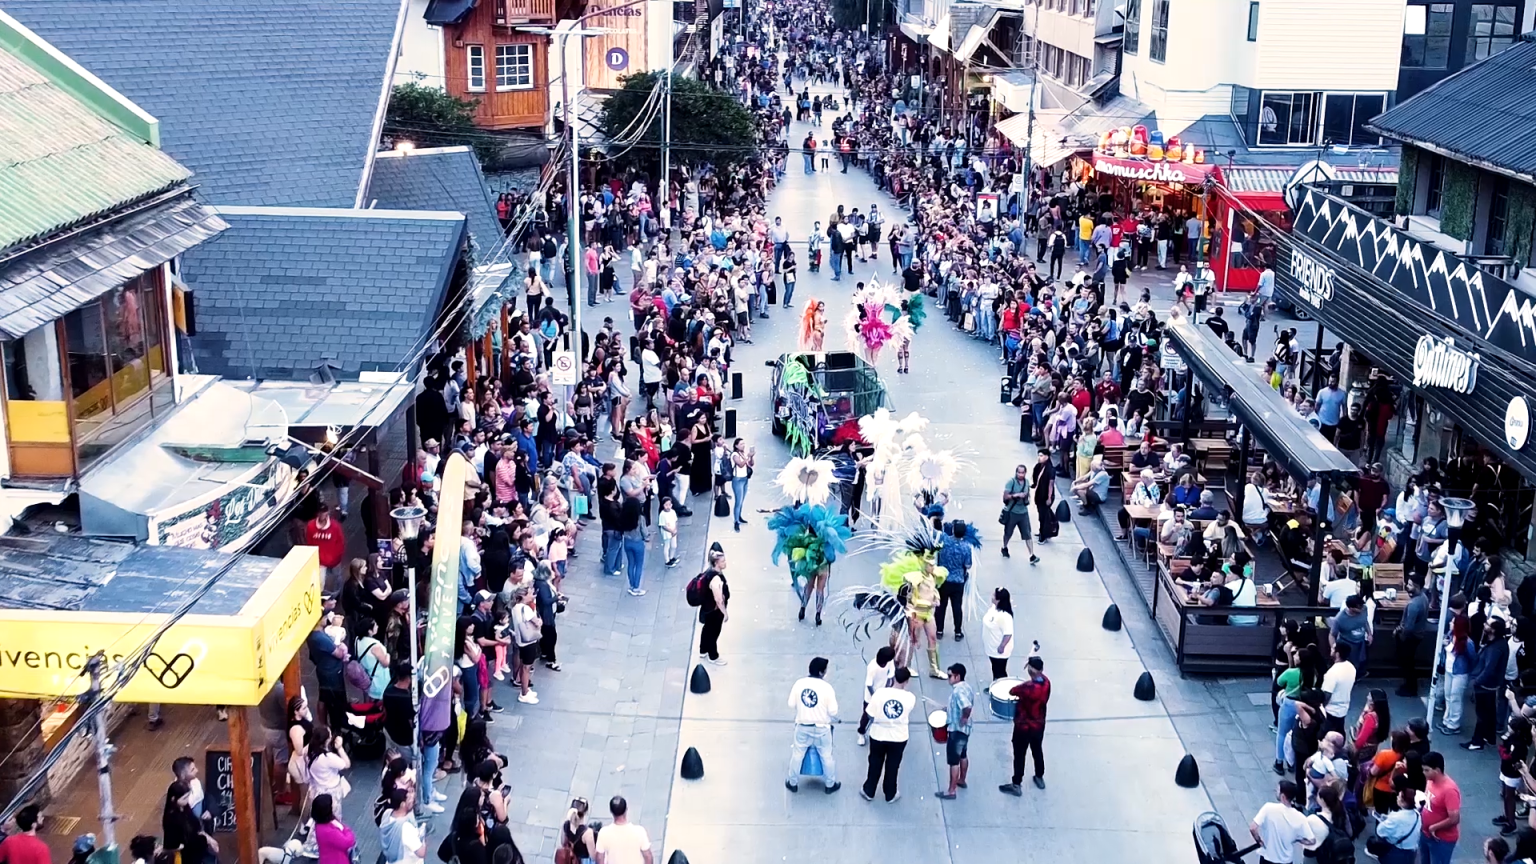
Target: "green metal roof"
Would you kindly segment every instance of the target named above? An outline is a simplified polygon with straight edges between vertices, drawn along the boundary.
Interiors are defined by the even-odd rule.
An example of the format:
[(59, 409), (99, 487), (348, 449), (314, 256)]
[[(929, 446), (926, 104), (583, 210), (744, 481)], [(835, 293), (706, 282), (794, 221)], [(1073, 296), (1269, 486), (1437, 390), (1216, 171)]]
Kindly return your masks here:
[(120, 129), (13, 54), (0, 49), (0, 253), (184, 183), (192, 173), (163, 152)]

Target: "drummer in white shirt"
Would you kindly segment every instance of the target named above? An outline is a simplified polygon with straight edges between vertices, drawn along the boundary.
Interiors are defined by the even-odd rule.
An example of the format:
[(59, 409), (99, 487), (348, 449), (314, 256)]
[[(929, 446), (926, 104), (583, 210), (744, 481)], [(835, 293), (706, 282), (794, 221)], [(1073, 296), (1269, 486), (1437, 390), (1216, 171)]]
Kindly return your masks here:
[(858, 728), (858, 746), (866, 746), (868, 741), (866, 734), (871, 718), (868, 712), (869, 701), (874, 692), (893, 683), (896, 666), (894, 649), (887, 645), (878, 650), (874, 658), (867, 664), (863, 695), (863, 710)]
[(827, 658), (817, 657), (810, 661), (807, 676), (797, 680), (792, 687), (788, 701), (789, 706), (795, 709), (795, 729), (787, 778), (784, 785), (792, 792), (797, 792), (801, 766), (809, 747), (816, 747), (822, 764), (824, 792), (830, 794), (837, 791), (841, 785), (836, 778), (836, 766), (832, 744), (832, 724), (839, 713), (834, 688), (824, 680), (829, 664)]

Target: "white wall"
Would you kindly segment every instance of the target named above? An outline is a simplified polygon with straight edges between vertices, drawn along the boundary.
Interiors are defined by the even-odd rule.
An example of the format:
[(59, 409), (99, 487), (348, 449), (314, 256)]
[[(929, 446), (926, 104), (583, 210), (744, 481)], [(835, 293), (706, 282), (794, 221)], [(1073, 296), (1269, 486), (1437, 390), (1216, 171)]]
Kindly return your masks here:
[(1262, 0), (1260, 34), (1251, 81), (1235, 81), (1259, 89), (1306, 89), (1363, 91), (1396, 90), (1400, 63), (1405, 0)]
[(1030, 23), (1034, 24), (1035, 36), (1042, 41), (1077, 55), (1091, 59), (1094, 57), (1094, 39), (1096, 27), (1095, 19), (1044, 9), (1031, 13), (1026, 13), (1027, 28)]
[(395, 84), (414, 82), (439, 88), (445, 87), (445, 70), (444, 45), (442, 29), (427, 24), (423, 17), (429, 0), (409, 0), (406, 25), (402, 36), (399, 59), (394, 80)]

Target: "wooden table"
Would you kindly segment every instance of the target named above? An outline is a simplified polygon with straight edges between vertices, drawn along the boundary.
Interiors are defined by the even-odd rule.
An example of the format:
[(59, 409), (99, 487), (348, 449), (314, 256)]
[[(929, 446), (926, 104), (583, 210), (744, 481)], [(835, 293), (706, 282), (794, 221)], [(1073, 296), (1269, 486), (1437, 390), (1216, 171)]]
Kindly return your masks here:
[(1123, 508), (1132, 521), (1155, 521), (1160, 514), (1161, 508), (1157, 506), (1150, 507), (1139, 505), (1133, 505), (1127, 504)]
[(1231, 452), (1236, 448), (1224, 439), (1208, 438), (1197, 438), (1188, 443), (1196, 452)]

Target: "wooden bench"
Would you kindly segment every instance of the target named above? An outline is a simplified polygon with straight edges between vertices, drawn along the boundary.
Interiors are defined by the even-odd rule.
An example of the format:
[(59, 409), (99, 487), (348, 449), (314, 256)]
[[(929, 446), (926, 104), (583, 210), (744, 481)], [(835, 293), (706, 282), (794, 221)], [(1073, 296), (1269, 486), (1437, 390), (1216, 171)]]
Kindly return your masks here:
[(1372, 565), (1372, 581), (1377, 589), (1392, 588), (1400, 590), (1404, 589), (1404, 572), (1402, 563), (1393, 564), (1381, 563)]

